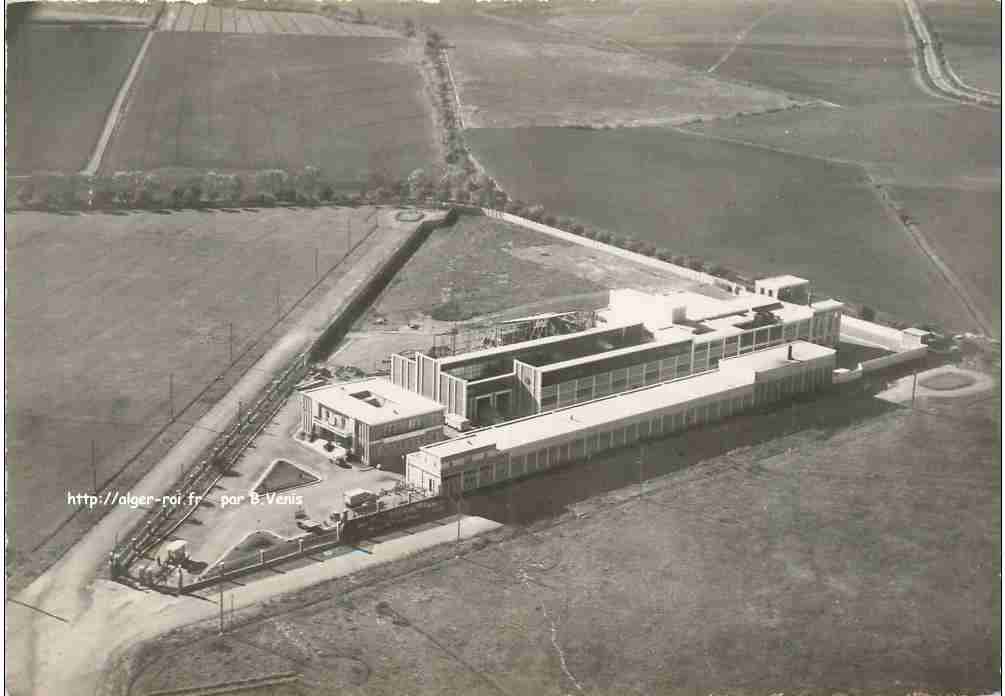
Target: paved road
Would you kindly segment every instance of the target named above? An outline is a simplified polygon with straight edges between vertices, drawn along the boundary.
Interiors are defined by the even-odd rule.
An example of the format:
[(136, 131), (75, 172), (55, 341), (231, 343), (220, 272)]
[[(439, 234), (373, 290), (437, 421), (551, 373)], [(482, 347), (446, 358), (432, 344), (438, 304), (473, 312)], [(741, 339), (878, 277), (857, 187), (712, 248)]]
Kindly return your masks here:
[[(45, 695), (93, 693), (80, 687), (65, 688), (84, 673), (96, 680), (108, 654), (107, 636), (121, 636), (116, 645), (125, 645), (133, 634), (146, 636), (147, 618), (155, 617), (154, 626), (175, 625), (159, 613), (171, 610), (152, 594), (141, 593), (111, 582), (94, 580), (107, 561), (121, 531), (139, 523), (145, 511), (121, 506), (114, 508), (55, 564), (15, 599), (69, 620), (69, 625), (17, 605), (7, 605), (10, 612), (6, 627), (8, 687), (12, 695), (29, 694)], [(327, 327), (344, 299), (370, 278), (374, 269), (404, 240), (414, 225), (395, 221), (394, 210), (384, 210), (378, 213), (383, 234), (374, 242), (357, 249), (358, 260), (339, 269), (344, 275), (245, 375), (168, 453), (131, 491), (135, 495), (159, 496), (169, 491), (181, 467), (192, 464), (233, 417), (239, 400), (248, 404), (282, 369)], [(443, 215), (440, 210), (429, 215)]]
[[(107, 678), (106, 668), (133, 646), (178, 627), (218, 616), (218, 604), (194, 597), (171, 597), (151, 592), (140, 592), (106, 580), (98, 580), (86, 590), (88, 607), (75, 615), (69, 624), (38, 614), (18, 605), (8, 605), (7, 645), (8, 689), (12, 696), (30, 695), (49, 696), (68, 694), (93, 695)], [(459, 526), (455, 520), (415, 534), (372, 545), (368, 554), (348, 554), (268, 578), (225, 592), (224, 605), (240, 609), (252, 606), (273, 597), (409, 556), (438, 545), (472, 537), (500, 527), (499, 523), (479, 517), (464, 517)], [(24, 672), (23, 625), (34, 622), (34, 637), (45, 648), (36, 655), (34, 679), (27, 680)]]
[(970, 87), (958, 79), (947, 62), (943, 61), (936, 50), (935, 39), (929, 31), (922, 12), (915, 0), (904, 0), (909, 20), (920, 43), (922, 58), (919, 62), (919, 68), (924, 71), (930, 83), (945, 96), (966, 103), (1001, 107), (1000, 96)]

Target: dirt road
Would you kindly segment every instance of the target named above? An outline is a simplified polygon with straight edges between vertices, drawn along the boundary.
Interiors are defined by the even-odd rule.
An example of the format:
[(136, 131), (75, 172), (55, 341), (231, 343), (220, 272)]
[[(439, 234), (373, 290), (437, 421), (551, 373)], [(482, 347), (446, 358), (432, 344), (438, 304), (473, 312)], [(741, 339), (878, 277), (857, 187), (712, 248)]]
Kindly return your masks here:
[(130, 93), (132, 85), (142, 65), (148, 49), (154, 35), (154, 30), (149, 30), (132, 64), (129, 72), (121, 85), (107, 117), (103, 128), (90, 158), (80, 174), (92, 176), (98, 172), (106, 149), (115, 130)]

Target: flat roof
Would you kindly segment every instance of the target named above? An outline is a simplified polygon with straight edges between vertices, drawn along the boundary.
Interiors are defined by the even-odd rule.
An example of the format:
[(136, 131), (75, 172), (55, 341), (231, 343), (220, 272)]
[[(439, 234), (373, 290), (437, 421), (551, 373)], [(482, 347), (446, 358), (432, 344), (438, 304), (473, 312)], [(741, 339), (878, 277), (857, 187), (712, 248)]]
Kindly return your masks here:
[(756, 373), (792, 364), (788, 359), (788, 349), (791, 344), (795, 361), (806, 361), (834, 354), (835, 350), (803, 341), (794, 342), (721, 361), (718, 369), (697, 375), (637, 389), (549, 412), (470, 432), (461, 437), (421, 447), (422, 451), (441, 457), (471, 452), (494, 445), (500, 450), (509, 450), (528, 444), (604, 424), (614, 419), (623, 419), (754, 384)]
[(439, 362), (442, 368), (465, 362), (552, 345), (579, 338), (591, 336), (640, 325), (643, 321), (631, 321), (610, 323), (587, 330), (526, 341), (482, 349), (450, 356), (439, 358)]
[(844, 307), (844, 303), (834, 299), (827, 299), (812, 303), (810, 306), (813, 310), (827, 310), (840, 308)]
[(633, 345), (590, 354), (585, 356), (542, 365), (536, 367), (544, 372), (561, 369), (637, 352), (691, 341), (693, 337), (682, 333), (661, 332), (657, 340), (650, 341)]
[(440, 403), (404, 389), (382, 378), (369, 378), (360, 380), (335, 383), (301, 391), (323, 405), (345, 415), (368, 424), (373, 425), (442, 411), (445, 407)]
[(755, 285), (759, 287), (771, 288), (788, 287), (795, 285), (808, 284), (809, 280), (789, 274), (774, 276), (754, 281)]

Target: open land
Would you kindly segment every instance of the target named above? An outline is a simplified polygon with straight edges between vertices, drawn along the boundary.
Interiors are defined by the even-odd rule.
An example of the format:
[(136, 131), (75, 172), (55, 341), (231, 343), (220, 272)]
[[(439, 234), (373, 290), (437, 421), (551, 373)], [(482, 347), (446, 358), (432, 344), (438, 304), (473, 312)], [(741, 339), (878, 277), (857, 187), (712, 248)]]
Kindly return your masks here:
[(233, 172), (273, 168), (296, 170), (308, 165), (319, 167), (329, 181), (355, 186), (376, 172), (399, 177), (437, 161), (437, 139), (431, 112), (414, 58), (418, 44), (399, 39), (378, 38), (234, 34), (207, 32), (159, 32), (154, 38), (122, 120), (106, 155), (102, 170), (206, 170)]
[[(1000, 294), (980, 279), (998, 274), (996, 255), (967, 253), (975, 248), (997, 249), (1000, 218), (1001, 158), (1000, 110), (954, 103), (929, 93), (915, 73), (914, 45), (898, 1), (831, 3), (736, 2), (720, 0), (709, 13), (707, 3), (601, 4), (588, 10), (562, 8), (549, 13), (548, 23), (580, 36), (608, 40), (608, 47), (681, 64), (726, 78), (822, 101), (829, 105), (689, 123), (683, 129), (711, 139), (761, 149), (744, 156), (754, 161), (778, 153), (803, 155), (803, 189), (786, 184), (769, 189), (783, 197), (772, 202), (775, 209), (802, 196), (806, 210), (825, 210), (833, 181), (813, 179), (836, 164), (859, 183), (857, 211), (835, 213), (824, 223), (784, 211), (784, 217), (800, 226), (795, 244), (765, 244), (760, 221), (741, 220), (727, 246), (689, 233), (682, 243), (695, 242), (690, 250), (668, 232), (680, 210), (657, 213), (666, 194), (650, 183), (680, 177), (689, 182), (688, 202), (697, 190), (706, 204), (686, 208), (706, 217), (690, 227), (714, 226), (721, 209), (737, 208), (730, 164), (695, 168), (690, 160), (668, 155), (663, 170), (626, 178), (625, 172), (639, 171), (636, 163), (598, 186), (600, 165), (618, 138), (630, 138), (636, 153), (624, 151), (622, 159), (675, 150), (677, 135), (650, 128), (643, 135), (578, 134), (575, 150), (591, 152), (587, 160), (545, 177), (523, 170), (529, 155), (501, 162), (503, 141), (523, 152), (541, 151), (542, 139), (531, 131), (469, 131), (467, 138), (489, 172), (509, 187), (511, 195), (546, 204), (554, 214), (575, 216), (622, 234), (647, 237), (656, 244), (759, 273), (793, 271), (792, 260), (824, 290), (867, 303), (909, 321), (932, 320), (948, 327), (997, 333), (993, 319), (1000, 311)], [(955, 235), (947, 221), (969, 220), (968, 246), (942, 259), (971, 296), (962, 299), (912, 237), (912, 229), (937, 247)], [(877, 262), (871, 278), (850, 281), (849, 270), (833, 262), (849, 253), (850, 245), (862, 252), (850, 266), (861, 268), (893, 254), (904, 278), (888, 283), (889, 262)], [(919, 195), (897, 196), (913, 187), (954, 189), (955, 193), (918, 205)], [(555, 144), (565, 137), (549, 133), (547, 151), (560, 160), (569, 154)], [(843, 218), (855, 218), (862, 227), (850, 235), (841, 231)], [(799, 254), (800, 244), (830, 249), (829, 254)], [(901, 211), (914, 222), (914, 228), (897, 230)], [(533, 166), (548, 168), (543, 153)], [(970, 255), (969, 264), (957, 263), (961, 253)], [(976, 197), (984, 204), (962, 208)], [(864, 189), (879, 186), (871, 198)]]
[(639, 129), (597, 132), (560, 129), (469, 130), (467, 138), (476, 155), (513, 196), (542, 203), (546, 209), (562, 214), (571, 213), (601, 228), (756, 274), (786, 271), (812, 279), (817, 292), (875, 305), (918, 322), (933, 315), (950, 326), (959, 325), (961, 308), (894, 218), (881, 204), (860, 168), (662, 129)]
[(459, 350), (475, 348), (480, 340), (490, 335), (495, 322), (553, 311), (593, 310), (607, 306), (609, 289), (626, 287), (661, 291), (691, 289), (697, 284), (667, 271), (663, 272), (487, 217), (462, 216), (453, 227), (438, 229), (407, 262), (329, 360), (330, 365), (348, 365), (375, 372), (391, 353), (403, 350), (427, 350), (436, 345), (450, 345)]
[(810, 2), (714, 0), (678, 2), (637, 3), (624, 7), (608, 4), (592, 14), (573, 7), (555, 15), (550, 22), (585, 35), (602, 36), (626, 48), (670, 62), (740, 82), (845, 105), (888, 90), (890, 99), (900, 98), (908, 88), (891, 71), (897, 64), (911, 66), (898, 5), (894, 0), (879, 2), (860, 0), (842, 3)]
[(926, 399), (913, 411), (863, 395), (833, 394), (651, 444), (644, 454), (643, 499), (637, 477), (639, 450), (631, 450), (483, 493), (464, 504), (474, 514), (492, 514), (511, 525), (459, 548), (433, 549), (400, 570), (359, 584), (338, 580), (240, 618), (226, 636), (217, 636), (214, 622), (150, 643), (132, 670), (130, 694), (294, 671), (302, 677), (292, 694), (346, 693), (543, 694), (694, 694), (721, 690), (758, 695), (796, 684), (811, 695), (838, 688), (891, 694), (913, 689), (967, 691), (997, 688), (1000, 647), (1000, 473), (996, 435), (1001, 387), (992, 392), (953, 400)]
[(302, 12), (249, 10), (238, 7), (219, 7), (206, 4), (194, 5), (180, 4), (169, 5), (160, 24), (160, 29), (168, 31), (218, 32), (248, 34), (281, 34), (335, 36), (393, 37), (398, 35), (391, 31), (371, 24), (356, 24), (339, 21), (317, 14)]
[(656, 62), (631, 52), (605, 50), (602, 43), (543, 24), (514, 22), (490, 13), (468, 13), (411, 6), (397, 11), (396, 18), (408, 16), (441, 32), (450, 44), (449, 57), (460, 100), (463, 124), (468, 127), (558, 126), (567, 125), (618, 126), (657, 125), (732, 114), (789, 108), (797, 103), (783, 94), (754, 87), (724, 82), (681, 66)]
[(922, 11), (941, 42), (945, 56), (951, 67), (964, 83), (976, 88), (1000, 94), (1002, 86), (1002, 22), (1001, 5), (993, 0), (926, 0), (921, 3)]
[(98, 1), (96, 2), (61, 2), (57, 3), (43, 2), (35, 2), (30, 14), (31, 22), (44, 22), (85, 24), (137, 24), (148, 25), (153, 22), (161, 8), (161, 2), (114, 2)]
[[(22, 212), (6, 217), (9, 300), (7, 350), (13, 361), (9, 376), (9, 532), (15, 557), (31, 552), (76, 510), (66, 500), (67, 492), (91, 492), (95, 480), (104, 489), (139, 452), (146, 452), (128, 471), (150, 466), (156, 457), (142, 447), (168, 425), (173, 401), (175, 425), (182, 432), (221, 397), (232, 371), (231, 330), (233, 334), (233, 369), (245, 370), (300, 315), (305, 295), (315, 283), (315, 250), (320, 274), (330, 271), (373, 227), (372, 210), (323, 208), (314, 210), (208, 211), (67, 216)], [(359, 247), (362, 252), (381, 238), (378, 230)], [(97, 452), (92, 471), (90, 447), (93, 440)], [(162, 437), (180, 437), (170, 428)]]
[(106, 115), (146, 34), (137, 28), (106, 28), (77, 24), (73, 25), (28, 23), (10, 35), (8, 44), (7, 97), (8, 134), (7, 163), (10, 172), (14, 174), (42, 171), (74, 172), (83, 168), (104, 124)]

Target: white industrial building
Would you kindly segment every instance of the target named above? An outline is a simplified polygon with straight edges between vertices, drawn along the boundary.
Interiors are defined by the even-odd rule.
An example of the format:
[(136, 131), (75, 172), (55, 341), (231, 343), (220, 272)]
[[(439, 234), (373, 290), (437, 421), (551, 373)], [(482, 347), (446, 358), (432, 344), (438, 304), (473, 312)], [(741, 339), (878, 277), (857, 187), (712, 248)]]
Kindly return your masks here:
[[(664, 437), (798, 394), (811, 392), (831, 383), (836, 357), (834, 349), (802, 340), (786, 340), (784, 323), (780, 339), (762, 341), (771, 345), (758, 349), (760, 341), (755, 338), (749, 351), (740, 355), (740, 346), (697, 373), (689, 369), (679, 378), (674, 373), (652, 385), (640, 384), (623, 391), (470, 432), (455, 438), (422, 447), (406, 456), (406, 475), (408, 482), (427, 491), (451, 495), (531, 474), (606, 451), (628, 446), (644, 439)], [(744, 335), (728, 331), (718, 341)]]

